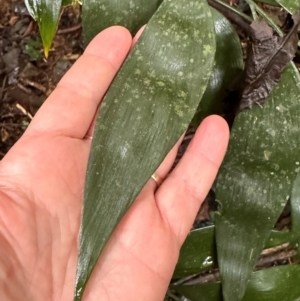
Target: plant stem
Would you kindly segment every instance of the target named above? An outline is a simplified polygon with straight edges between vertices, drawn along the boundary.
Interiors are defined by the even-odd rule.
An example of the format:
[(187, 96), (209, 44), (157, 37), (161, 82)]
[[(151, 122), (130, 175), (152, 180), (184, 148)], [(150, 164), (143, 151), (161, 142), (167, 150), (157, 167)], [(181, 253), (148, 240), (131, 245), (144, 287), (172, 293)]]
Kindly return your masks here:
[(169, 290), (168, 289), (167, 296), (170, 297), (176, 301), (181, 301), (181, 299)]
[(250, 23), (252, 23), (252, 21), (253, 21), (251, 17), (238, 10), (224, 2), (220, 0), (212, 0), (217, 3), (218, 3), (223, 6), (230, 10), (241, 17), (245, 20)]
[(210, 6), (216, 9), (220, 12), (229, 20), (234, 24), (238, 26), (244, 31), (249, 34), (250, 30), (251, 32), (250, 24), (253, 21), (252, 18), (227, 4), (219, 0), (207, 0)]
[(248, 3), (248, 4), (251, 10), (252, 15), (254, 20), (257, 20), (258, 18), (255, 7), (253, 4), (254, 3), (248, 0), (245, 1)]
[(284, 34), (281, 30), (276, 24), (271, 17), (266, 14), (253, 0), (246, 0), (248, 4), (253, 6), (253, 7), (270, 25), (277, 33), (281, 38), (282, 36), (283, 38)]

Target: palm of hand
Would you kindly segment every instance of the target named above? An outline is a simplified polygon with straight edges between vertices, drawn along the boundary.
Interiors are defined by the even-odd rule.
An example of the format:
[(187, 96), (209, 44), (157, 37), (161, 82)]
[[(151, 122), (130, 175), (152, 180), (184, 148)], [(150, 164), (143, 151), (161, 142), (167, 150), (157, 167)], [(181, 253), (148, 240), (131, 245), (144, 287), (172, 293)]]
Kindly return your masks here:
[[(102, 32), (88, 47), (85, 53), (61, 82), (57, 90), (53, 93), (40, 110), (25, 134), (0, 163), (0, 291), (4, 293), (4, 300), (43, 300), (47, 301), (72, 300), (78, 252), (78, 237), (85, 175), (91, 141), (84, 138), (87, 132), (91, 131), (91, 124), (100, 100), (125, 57), (131, 45), (131, 37), (124, 28), (115, 27)], [(84, 294), (84, 300), (113, 300), (162, 300), (177, 260), (179, 250), (191, 226), (193, 219), (213, 180), (225, 151), (228, 135), (228, 130), (224, 121), (214, 115), (204, 123), (197, 132), (183, 159), (157, 191), (154, 181), (150, 180), (115, 231), (99, 260)], [(157, 172), (163, 179), (168, 172), (176, 155), (178, 143), (167, 157)], [(79, 76), (85, 68), (90, 71), (85, 74), (88, 85), (83, 87)], [(102, 83), (99, 87), (99, 77)]]
[[(24, 288), (22, 293), (23, 300), (65, 300), (70, 299), (61, 297), (72, 293), (72, 286), (74, 282), (75, 268), (77, 257), (77, 238), (79, 227), (80, 215), (84, 177), (90, 141), (60, 136), (39, 134), (30, 136), (25, 136), (18, 142), (5, 159), (1, 163), (1, 189), (11, 201), (4, 200), (2, 206), (6, 208), (0, 212), (0, 219), (5, 223), (1, 233), (6, 241), (6, 245), (12, 250), (1, 250), (12, 257), (16, 257), (11, 259), (17, 266), (10, 267), (10, 275), (7, 280), (18, 282), (16, 286)], [(70, 284), (69, 292), (65, 292), (67, 288), (66, 283)], [(23, 277), (19, 273), (20, 269), (25, 271)], [(11, 273), (12, 269), (16, 273)], [(69, 269), (70, 264), (73, 268)]]
[[(10, 200), (3, 200), (11, 202), (4, 212), (6, 216), (1, 216), (1, 220), (8, 226), (1, 230), (7, 249), (2, 249), (3, 253), (10, 254), (13, 265), (5, 268), (8, 274), (6, 288), (10, 288), (13, 281), (19, 290), (10, 292), (13, 296), (12, 300), (71, 300), (73, 291), (78, 249), (78, 236), (83, 190), (83, 183), (90, 144), (90, 140), (84, 140), (73, 138), (40, 134), (22, 138), (1, 164), (1, 175), (6, 179), (2, 183), (3, 191)], [(172, 270), (164, 258), (175, 262), (178, 254), (178, 242), (162, 220), (154, 199), (152, 182), (150, 182), (114, 234), (102, 259), (101, 271), (94, 275), (94, 282), (98, 282), (98, 289), (94, 289), (87, 293), (88, 300), (99, 295), (99, 290), (106, 293), (108, 300), (113, 297), (118, 301), (124, 294), (122, 287), (126, 289), (125, 279), (137, 284), (141, 281), (143, 272), (148, 281), (147, 286), (151, 280), (155, 283), (156, 279), (162, 279), (160, 293), (164, 292)], [(128, 299), (132, 300), (137, 291), (128, 291)], [(138, 271), (136, 280), (132, 274), (132, 270)], [(125, 284), (124, 287), (119, 285), (115, 286), (115, 282)], [(148, 249), (149, 245), (154, 249), (151, 253)], [(139, 285), (145, 285), (144, 280)], [(152, 295), (147, 291), (146, 296)], [(18, 272), (22, 270), (23, 275)]]

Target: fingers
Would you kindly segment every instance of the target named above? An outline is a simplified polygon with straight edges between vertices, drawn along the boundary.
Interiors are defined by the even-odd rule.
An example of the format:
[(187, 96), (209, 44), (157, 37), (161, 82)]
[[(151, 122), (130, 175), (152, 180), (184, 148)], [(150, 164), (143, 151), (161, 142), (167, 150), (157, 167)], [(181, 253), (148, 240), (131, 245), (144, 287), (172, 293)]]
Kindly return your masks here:
[(178, 150), (183, 138), (183, 135), (171, 150), (166, 157), (159, 167), (156, 171), (155, 174), (158, 178), (158, 181), (155, 181), (153, 178), (149, 179), (149, 180), (145, 186), (147, 186), (151, 187), (153, 192), (157, 189), (160, 183), (158, 182), (161, 180), (163, 181), (165, 177), (166, 177), (172, 166), (175, 160)]
[(185, 239), (192, 225), (198, 210), (212, 185), (224, 156), (227, 146), (229, 138), (229, 132), (227, 124), (224, 119), (218, 116), (210, 116), (204, 120), (199, 128), (181, 160), (173, 171), (163, 183), (156, 193), (156, 201), (162, 217), (170, 226), (178, 240), (180, 246)]
[(133, 48), (139, 38), (142, 34), (146, 26), (145, 24), (144, 26), (142, 26), (136, 34), (133, 39), (132, 46)]
[(37, 132), (54, 132), (63, 135), (78, 138), (83, 138), (87, 132), (91, 124), (101, 100), (117, 72), (127, 55), (131, 47), (132, 39), (130, 34), (127, 29), (119, 26), (115, 26), (105, 30), (95, 37), (93, 41), (88, 46), (84, 53), (62, 79), (59, 83), (57, 87), (49, 97), (36, 115), (28, 129), (26, 134)]

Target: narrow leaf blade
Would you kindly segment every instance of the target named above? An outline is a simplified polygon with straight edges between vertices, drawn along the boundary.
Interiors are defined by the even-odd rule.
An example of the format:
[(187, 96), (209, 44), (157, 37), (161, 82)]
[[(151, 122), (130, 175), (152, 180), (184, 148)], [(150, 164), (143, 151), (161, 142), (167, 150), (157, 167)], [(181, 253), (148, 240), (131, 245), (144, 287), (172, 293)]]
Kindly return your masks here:
[(127, 27), (133, 36), (141, 27), (147, 23), (163, 0), (100, 0), (96, 1), (90, 0), (83, 1), (82, 10), (83, 34), (85, 43), (88, 43), (96, 34), (109, 27), (115, 25), (119, 25)]
[(193, 116), (206, 87), (212, 69), (215, 50), (214, 32), (210, 9), (206, 2), (187, 2), (184, 6), (180, 0), (165, 0), (148, 24), (144, 32), (113, 82), (102, 103), (95, 130), (88, 167), (85, 191), (76, 282), (76, 301), (81, 299), (84, 289), (98, 258), (114, 229), (142, 188), (170, 150), (186, 129)]
[(221, 214), (216, 216), (216, 230), (218, 261), (221, 272), (224, 300), (236, 301), (242, 299), (251, 273), (265, 243), (291, 192), (293, 182), (296, 176), (296, 164), (299, 160), (300, 130), (298, 119), (300, 112), (299, 100), (300, 88), (300, 79), (298, 71), (291, 62), (283, 73), (280, 83), (268, 99), (263, 108), (256, 106), (239, 114), (236, 119), (232, 129), (230, 142), (228, 151), (218, 177), (216, 195), (222, 206)]

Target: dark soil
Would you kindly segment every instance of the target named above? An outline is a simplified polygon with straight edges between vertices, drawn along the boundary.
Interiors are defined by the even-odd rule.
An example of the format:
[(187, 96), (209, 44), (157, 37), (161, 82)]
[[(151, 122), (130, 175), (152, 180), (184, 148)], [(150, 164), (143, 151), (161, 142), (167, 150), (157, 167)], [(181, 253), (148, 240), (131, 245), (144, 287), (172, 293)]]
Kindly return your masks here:
[(0, 160), (5, 154), (20, 137), (36, 112), (54, 88), (64, 73), (68, 70), (83, 51), (81, 40), (80, 11), (80, 7), (69, 7), (64, 10), (58, 29), (58, 33), (54, 40), (48, 59), (44, 58), (41, 40), (39, 34), (37, 25), (29, 15), (23, 1), (13, 0), (0, 0)]

